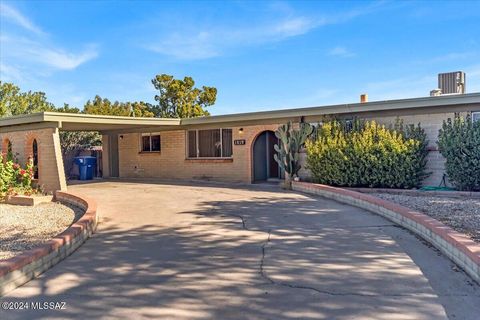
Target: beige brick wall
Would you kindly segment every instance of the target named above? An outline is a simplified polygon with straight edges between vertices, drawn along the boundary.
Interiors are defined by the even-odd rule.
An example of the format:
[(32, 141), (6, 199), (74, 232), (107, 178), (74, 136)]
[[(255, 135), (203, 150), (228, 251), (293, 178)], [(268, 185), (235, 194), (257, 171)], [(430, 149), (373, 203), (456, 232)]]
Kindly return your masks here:
[(12, 151), (22, 165), (25, 165), (28, 157), (32, 155), (32, 144), (34, 139), (37, 139), (38, 151), (38, 170), (39, 176), (38, 183), (45, 191), (49, 192), (57, 190), (66, 190), (66, 184), (60, 145), (58, 128), (41, 129), (24, 131), (16, 131), (5, 133), (1, 133), (0, 137), (2, 152), (6, 153), (6, 139), (10, 140), (12, 144)]
[(268, 125), (244, 126), (243, 134), (239, 132), (240, 127), (224, 127), (232, 129), (234, 140), (245, 139), (246, 145), (233, 145), (233, 158), (226, 160), (197, 159), (193, 160), (186, 159), (186, 131), (182, 130), (161, 132), (161, 153), (140, 153), (140, 133), (123, 134), (123, 139), (119, 139), (119, 161), (120, 177), (145, 177), (185, 179), (204, 179), (224, 181), (243, 182), (250, 183), (252, 179), (252, 144), (258, 134), (266, 130), (276, 130), (279, 124)]
[[(252, 144), (256, 136), (265, 130), (275, 131), (279, 124), (258, 126), (244, 126), (243, 134), (239, 133), (239, 127), (233, 127), (233, 139), (246, 139), (246, 146), (233, 146), (233, 157), (232, 161), (220, 160), (186, 160), (186, 131), (182, 130), (161, 132), (162, 149), (161, 153), (139, 153), (140, 147), (140, 133), (123, 134), (123, 139), (119, 140), (120, 177), (154, 177), (158, 178), (201, 179), (247, 182), (252, 182)], [(424, 185), (437, 185), (441, 182), (444, 172), (444, 159), (436, 149), (436, 142), (438, 138), (438, 132), (444, 120), (454, 117), (454, 113), (440, 113), (438, 114), (400, 116), (405, 125), (421, 123), (426, 132), (431, 150), (427, 158), (427, 170), (433, 173), (424, 181)], [(306, 153), (300, 155), (302, 168), (299, 174), (302, 180), (310, 180), (310, 173), (305, 167)], [(381, 123), (387, 125), (394, 124), (397, 117), (389, 116), (372, 118)]]

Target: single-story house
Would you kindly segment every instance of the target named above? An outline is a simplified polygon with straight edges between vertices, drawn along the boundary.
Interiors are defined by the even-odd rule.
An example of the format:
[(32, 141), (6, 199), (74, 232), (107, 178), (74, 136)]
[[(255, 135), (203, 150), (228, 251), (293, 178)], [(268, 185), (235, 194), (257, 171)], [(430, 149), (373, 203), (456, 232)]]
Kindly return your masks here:
[[(434, 173), (424, 181), (424, 185), (439, 185), (444, 174), (444, 159), (438, 152), (436, 143), (439, 130), (446, 119), (471, 113), (474, 119), (480, 119), (480, 93), (468, 93), (406, 99), (323, 106), (181, 119), (140, 118), (44, 112), (0, 119), (0, 146), (2, 152), (12, 151), (22, 163), (30, 156), (34, 156), (38, 169), (38, 183), (47, 191), (66, 189), (66, 184), (60, 147), (59, 131), (98, 131), (102, 134), (103, 148), (102, 164), (104, 177), (137, 178), (195, 179), (218, 180), (249, 183), (280, 178), (282, 174), (273, 158), (273, 146), (276, 141), (274, 133), (278, 126), (289, 121), (296, 123), (302, 122), (317, 123), (332, 117), (346, 119), (358, 118), (375, 120), (384, 124), (393, 124), (398, 116), (406, 123), (421, 124), (429, 137), (428, 169)], [(308, 170), (302, 170), (300, 178), (308, 180), (309, 176)]]

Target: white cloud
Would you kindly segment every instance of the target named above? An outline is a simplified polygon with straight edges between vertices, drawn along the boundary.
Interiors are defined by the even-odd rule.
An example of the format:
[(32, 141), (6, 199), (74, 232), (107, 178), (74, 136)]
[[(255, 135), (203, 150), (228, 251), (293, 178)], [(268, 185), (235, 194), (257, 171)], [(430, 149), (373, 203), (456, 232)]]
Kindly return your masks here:
[(274, 27), (272, 31), (272, 35), (275, 36), (275, 35), (283, 38), (301, 35), (307, 33), (321, 23), (315, 22), (305, 17), (294, 17), (296, 18), (287, 19), (281, 22)]
[(30, 59), (35, 60), (40, 63), (44, 63), (46, 65), (54, 68), (60, 70), (71, 70), (75, 69), (82, 64), (97, 57), (98, 53), (95, 46), (89, 46), (81, 52), (77, 53), (69, 53), (62, 49), (58, 48), (48, 48), (40, 46), (34, 46), (30, 47), (24, 47), (23, 50), (25, 54), (30, 54)]
[(457, 60), (462, 59), (469, 58), (475, 55), (475, 53), (471, 52), (460, 52), (462, 53), (457, 52), (453, 52), (445, 55), (436, 57), (431, 60), (434, 62), (440, 62), (453, 60)]
[(385, 100), (419, 97), (424, 97), (429, 96), (430, 90), (435, 88), (437, 84), (437, 79), (436, 75), (413, 75), (411, 76), (383, 81), (378, 81), (367, 83), (365, 87), (361, 91), (369, 94), (369, 97), (372, 101)]
[(172, 34), (161, 42), (155, 45), (147, 46), (147, 49), (159, 53), (175, 57), (179, 59), (204, 59), (214, 57), (219, 55), (219, 51), (215, 47), (211, 38), (211, 35), (207, 32), (199, 32), (190, 37), (186, 37), (177, 33)]
[(73, 52), (59, 46), (51, 41), (51, 37), (13, 7), (1, 3), (1, 17), (7, 19), (22, 28), (20, 29), (12, 29), (11, 26), (2, 24), (2, 30), (0, 34), (0, 79), (7, 81), (14, 81), (23, 82), (23, 80), (50, 75), (53, 71), (62, 70), (72, 70), (89, 61), (97, 57), (98, 53), (97, 46), (93, 45), (87, 45), (77, 52)]
[(0, 61), (0, 80), (5, 81), (13, 82), (16, 81), (22, 81), (23, 79), (22, 72), (16, 67), (9, 65), (5, 64)]
[[(368, 93), (371, 100), (388, 100), (400, 98), (425, 97), (428, 96), (431, 90), (437, 87), (437, 74), (419, 74), (410, 76), (401, 77), (384, 81), (377, 81), (368, 83), (359, 91)], [(480, 92), (480, 64), (475, 64), (473, 65), (468, 65), (458, 68), (466, 73), (466, 93)]]
[(478, 92), (480, 92), (480, 64), (470, 66), (463, 69), (465, 71), (466, 75), (466, 87), (467, 93)]
[(15, 36), (17, 37), (10, 37), (3, 34), (0, 38), (0, 45), (7, 50), (2, 50), (2, 63), (7, 65), (8, 61), (25, 64), (29, 64), (34, 63), (41, 66), (51, 68), (55, 70), (72, 70), (84, 63), (98, 56), (96, 46), (92, 45), (86, 46), (86, 48), (77, 53), (68, 52), (62, 48), (36, 40)]
[(0, 17), (10, 21), (28, 30), (40, 35), (45, 33), (29, 19), (23, 15), (18, 11), (12, 7), (0, 1)]
[(328, 53), (328, 55), (333, 56), (346, 58), (355, 56), (356, 55), (352, 52), (351, 52), (344, 47), (340, 47), (339, 46), (332, 48)]
[[(182, 60), (194, 60), (211, 58), (239, 48), (244, 47), (279, 42), (294, 37), (303, 35), (322, 26), (343, 23), (356, 17), (370, 13), (380, 5), (376, 4), (327, 17), (296, 15), (289, 7), (281, 6), (280, 14), (284, 17), (278, 17), (278, 11), (275, 18), (263, 17), (263, 22), (251, 23), (247, 25), (209, 25), (208, 27), (194, 24), (190, 25), (168, 25), (167, 30), (163, 36), (157, 36), (157, 40), (147, 39), (148, 45), (143, 45), (146, 49)], [(353, 56), (353, 53), (347, 51), (344, 47), (342, 52), (338, 52), (337, 55), (348, 56)]]
[(268, 43), (281, 41), (288, 38), (305, 34), (315, 27), (315, 23), (304, 17), (295, 17), (286, 19), (274, 24), (267, 24), (256, 27), (241, 28), (217, 27), (201, 31), (191, 31), (199, 28), (194, 28), (181, 32), (172, 32), (154, 45), (149, 45), (145, 47), (152, 51), (184, 60), (194, 60), (210, 58), (220, 56), (224, 51), (241, 46), (245, 46), (263, 43)]

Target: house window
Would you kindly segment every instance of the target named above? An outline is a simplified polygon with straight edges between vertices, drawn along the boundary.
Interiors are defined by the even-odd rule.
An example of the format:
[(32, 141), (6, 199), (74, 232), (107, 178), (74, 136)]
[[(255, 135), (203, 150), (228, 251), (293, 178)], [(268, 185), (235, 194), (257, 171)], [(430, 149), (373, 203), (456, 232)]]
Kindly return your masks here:
[(160, 152), (161, 150), (161, 141), (160, 134), (158, 133), (143, 133), (141, 137), (141, 152)]
[(13, 150), (11, 141), (8, 139), (3, 140), (2, 151), (5, 155), (7, 160), (12, 160), (13, 158)]
[(480, 121), (480, 111), (476, 112), (472, 112), (471, 114), (472, 122)]
[(347, 132), (351, 132), (353, 130), (354, 126), (354, 119), (349, 119), (345, 120), (345, 131)]
[(32, 143), (32, 156), (34, 175), (34, 179), (38, 179), (39, 178), (38, 173), (38, 144), (36, 139), (34, 139)]
[(189, 130), (187, 135), (188, 143), (187, 152), (188, 158), (228, 158), (232, 157), (232, 129), (209, 129), (207, 130)]

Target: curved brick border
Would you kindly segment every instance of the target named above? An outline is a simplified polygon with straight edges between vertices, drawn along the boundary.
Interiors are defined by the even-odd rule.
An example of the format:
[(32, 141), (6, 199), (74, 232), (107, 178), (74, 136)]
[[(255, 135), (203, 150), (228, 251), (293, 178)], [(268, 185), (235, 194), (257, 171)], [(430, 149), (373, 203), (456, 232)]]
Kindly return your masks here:
[(79, 207), (85, 211), (84, 215), (76, 222), (63, 232), (48, 242), (41, 246), (27, 251), (19, 255), (0, 262), (0, 296), (22, 285), (45, 271), (65, 258), (72, 253), (87, 240), (96, 228), (98, 220), (96, 205), (94, 201), (80, 196), (65, 192), (57, 191), (54, 196), (57, 201)]
[(428, 216), (421, 213), (382, 199), (370, 195), (357, 192), (350, 190), (323, 185), (301, 182), (292, 182), (293, 190), (323, 196), (344, 203), (365, 209), (380, 215), (402, 226), (418, 235), (433, 245), (453, 261), (475, 280), (480, 283), (480, 244), (476, 243), (465, 235), (455, 231), (442, 223)]
[(358, 192), (365, 193), (382, 193), (397, 194), (419, 196), (433, 196), (455, 198), (463, 198), (467, 197), (472, 198), (480, 198), (480, 192), (474, 191), (429, 191), (416, 190), (406, 189), (397, 189), (375, 188), (345, 188), (345, 189)]

